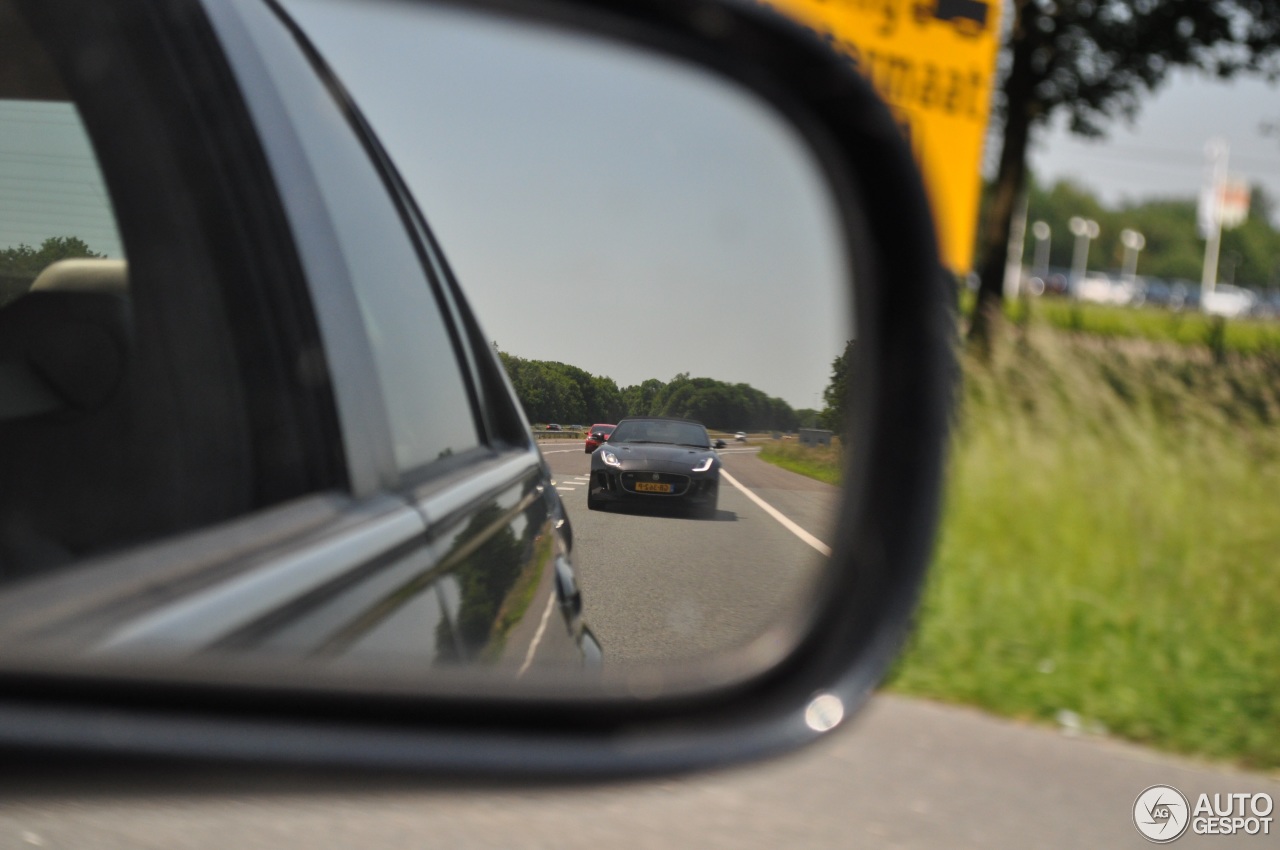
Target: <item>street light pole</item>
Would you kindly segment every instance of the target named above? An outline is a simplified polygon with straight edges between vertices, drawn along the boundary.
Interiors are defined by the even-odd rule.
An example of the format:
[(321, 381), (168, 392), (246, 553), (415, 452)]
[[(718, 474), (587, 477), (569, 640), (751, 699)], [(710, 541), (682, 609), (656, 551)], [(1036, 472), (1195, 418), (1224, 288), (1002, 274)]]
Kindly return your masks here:
[(1121, 277), (1127, 282), (1132, 283), (1135, 279), (1138, 254), (1145, 246), (1145, 237), (1140, 233), (1131, 229), (1123, 229), (1120, 235), (1121, 241), (1125, 249), (1125, 254)]
[(1206, 144), (1205, 151), (1209, 164), (1209, 185), (1202, 203), (1201, 224), (1206, 240), (1200, 303), (1203, 310), (1208, 303), (1216, 285), (1222, 226), (1222, 195), (1228, 172), (1229, 145), (1225, 139), (1215, 137)]
[(1078, 297), (1078, 288), (1086, 273), (1088, 254), (1091, 240), (1099, 235), (1100, 230), (1096, 221), (1078, 216), (1073, 216), (1069, 221), (1069, 229), (1076, 237), (1074, 249), (1071, 282), (1071, 294), (1073, 298)]
[(1050, 225), (1043, 221), (1036, 221), (1031, 228), (1036, 241), (1033, 264), (1033, 274), (1043, 279), (1047, 277), (1050, 247), (1051, 233)]

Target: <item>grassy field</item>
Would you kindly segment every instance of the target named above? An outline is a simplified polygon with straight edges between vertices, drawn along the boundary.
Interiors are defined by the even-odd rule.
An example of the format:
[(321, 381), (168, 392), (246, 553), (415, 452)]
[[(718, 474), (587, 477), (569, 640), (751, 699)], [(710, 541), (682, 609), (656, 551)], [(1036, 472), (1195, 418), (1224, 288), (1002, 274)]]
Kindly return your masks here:
[(1028, 311), (1033, 320), (1067, 331), (1079, 331), (1098, 336), (1149, 340), (1189, 346), (1202, 345), (1215, 352), (1260, 353), (1280, 353), (1280, 323), (1274, 321), (1242, 319), (1225, 320), (1195, 311), (1175, 312), (1155, 307), (1129, 308), (1074, 302), (1059, 298), (1043, 298), (1009, 305), (1009, 317), (1015, 321), (1022, 320)]
[(765, 443), (759, 457), (785, 469), (831, 484), (838, 484), (840, 479), (839, 445), (837, 437), (832, 447), (820, 447), (806, 448), (793, 441), (773, 441)]
[(1138, 346), (1095, 335), (1064, 334), (1035, 321), (1023, 338), (1009, 341), (990, 363), (964, 362), (965, 385), (950, 465), (946, 508), (934, 567), (916, 632), (891, 684), (900, 691), (977, 705), (1002, 714), (1051, 722), (1062, 719), (1164, 748), (1268, 768), (1280, 767), (1280, 526), (1280, 355), (1226, 356), (1218, 362), (1205, 346)]

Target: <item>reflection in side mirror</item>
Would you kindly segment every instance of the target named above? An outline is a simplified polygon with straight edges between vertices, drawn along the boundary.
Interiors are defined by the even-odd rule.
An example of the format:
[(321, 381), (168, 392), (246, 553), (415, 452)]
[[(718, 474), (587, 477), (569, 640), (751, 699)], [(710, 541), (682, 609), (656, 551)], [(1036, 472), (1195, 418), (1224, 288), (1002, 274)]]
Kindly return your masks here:
[[(511, 24), (446, 7), (326, 0), (291, 0), (288, 4), (348, 88), (418, 200), (532, 421), (604, 421), (657, 416), (690, 421), (715, 432), (791, 432), (812, 422), (852, 331), (849, 270), (836, 204), (810, 145), (759, 96), (693, 65), (572, 34)], [(541, 444), (575, 533), (573, 561), (582, 590), (584, 616), (603, 646), (606, 667), (705, 660), (762, 644), (785, 649), (775, 630), (797, 633), (824, 566), (839, 489), (798, 473), (797, 451), (739, 442), (720, 456), (719, 499), (709, 522), (688, 521), (702, 510), (682, 507), (704, 485), (696, 441), (653, 428), (630, 441), (592, 431), (584, 448), (546, 439)], [(841, 457), (827, 446), (820, 462), (838, 468)]]
[[(409, 471), (382, 492), (376, 510), (360, 504), (346, 526), (310, 544), (304, 557), (264, 547), (225, 555), (232, 567), (162, 584), (161, 594), (139, 579), (159, 558), (145, 550), (94, 574), (126, 576), (147, 592), (105, 601), (79, 598), (73, 576), (28, 584), (13, 598), (0, 591), (0, 610), (22, 610), (25, 631), (10, 643), (116, 660), (218, 657), (220, 662), (315, 659), (343, 671), (412, 670), (413, 683), (435, 670), (478, 669), (506, 681), (581, 670), (599, 640), (605, 670), (649, 670), (659, 683), (671, 670), (732, 662), (730, 678), (745, 678), (783, 660), (804, 632), (831, 550), (841, 489), (798, 470), (843, 467), (840, 436), (815, 446), (746, 442), (745, 433), (789, 432), (813, 424), (854, 331), (847, 229), (828, 174), (809, 140), (764, 97), (703, 67), (601, 38), (506, 20), (452, 6), (368, 0), (289, 0), (284, 4), (335, 74), (385, 150), (451, 267), (431, 266), (437, 286), (453, 275), (478, 315), (527, 417), (516, 430), (541, 448), (525, 447), (524, 469), (550, 472), (548, 483), (519, 477), (498, 488), (499, 472), (467, 470), (468, 453), (441, 452), (439, 470)], [(301, 511), (281, 524), (281, 540), (315, 530)], [(288, 118), (304, 126), (311, 104), (300, 98), (288, 102)], [(510, 447), (515, 438), (473, 450), (483, 460)], [(427, 425), (392, 421), (394, 441)], [(367, 236), (354, 225), (342, 233), (350, 246)], [(279, 53), (260, 30), (264, 56)], [(469, 357), (490, 357), (488, 341)], [(370, 322), (374, 346), (384, 326)], [(399, 388), (382, 386), (389, 403)]]
[[(42, 292), (21, 274), (4, 281), (0, 369), (10, 379), (0, 458), (0, 747), (260, 761), (567, 775), (686, 769), (785, 751), (840, 726), (889, 667), (918, 595), (936, 516), (952, 349), (927, 200), (896, 119), (843, 58), (760, 3), (562, 0), (244, 0), (183, 4), (202, 18), (198, 51), (161, 51), (136, 62), (136, 14), (110, 5), (50, 0), (7, 5), (37, 23), (11, 40), (5, 62), (67, 75), (67, 86), (31, 85), (32, 73), (0, 73), (0, 99), (69, 98), (50, 113), (23, 103), (6, 116), (42, 126), (9, 139), (26, 145), (84, 125), (78, 144), (39, 145), (48, 180), (99, 157), (106, 187), (131, 189), (94, 210), (118, 217), (128, 286), (75, 285)], [(25, 343), (104, 403), (51, 415)], [(90, 345), (82, 375), (63, 319), (100, 313), (129, 336), (108, 362)], [(148, 17), (147, 38), (186, 45), (191, 17)], [(0, 189), (1, 199), (20, 211), (46, 195)], [(124, 377), (103, 382), (99, 362), (121, 365)]]

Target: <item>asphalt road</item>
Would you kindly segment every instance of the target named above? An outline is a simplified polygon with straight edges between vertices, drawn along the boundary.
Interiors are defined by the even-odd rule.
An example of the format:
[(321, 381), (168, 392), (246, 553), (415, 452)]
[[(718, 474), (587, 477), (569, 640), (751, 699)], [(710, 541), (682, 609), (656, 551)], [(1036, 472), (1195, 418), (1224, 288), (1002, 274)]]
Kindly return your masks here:
[[(837, 488), (768, 465), (756, 458), (757, 447), (731, 447), (721, 453), (724, 470), (715, 520), (701, 520), (668, 513), (657, 515), (627, 508), (589, 512), (586, 499), (590, 460), (579, 440), (569, 445), (548, 442), (543, 447), (574, 530), (574, 561), (585, 604), (584, 614), (611, 664), (693, 660), (748, 643), (780, 618), (804, 611), (826, 557), (801, 535), (806, 532), (820, 544), (827, 539), (836, 508)], [(747, 495), (743, 488), (771, 507), (773, 513)]]
[[(278, 788), (269, 777), (245, 777), (198, 793), (199, 775), (167, 777), (139, 790), (109, 782), (72, 786), (53, 769), (43, 779), (17, 778), (0, 788), (0, 850), (91, 848), (97, 850), (208, 848), (337, 850), (395, 848), (466, 850), (783, 850), (867, 848), (910, 850), (999, 850), (1151, 848), (1134, 827), (1131, 810), (1139, 793), (1153, 784), (1171, 784), (1194, 801), (1198, 794), (1265, 793), (1280, 801), (1280, 781), (1189, 762), (1107, 740), (1067, 737), (1055, 731), (991, 718), (977, 712), (894, 697), (878, 697), (847, 730), (785, 759), (714, 773), (655, 781), (562, 787), (484, 788), (374, 780)], [(1249, 850), (1280, 845), (1274, 821), (1268, 837), (1183, 835), (1172, 847)]]

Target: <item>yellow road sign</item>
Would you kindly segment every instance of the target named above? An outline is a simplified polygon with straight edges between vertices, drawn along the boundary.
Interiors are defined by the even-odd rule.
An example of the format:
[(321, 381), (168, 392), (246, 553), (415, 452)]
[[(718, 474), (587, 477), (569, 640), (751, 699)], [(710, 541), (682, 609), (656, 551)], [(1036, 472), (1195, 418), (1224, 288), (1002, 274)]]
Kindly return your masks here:
[(944, 262), (957, 274), (971, 270), (981, 185), (980, 171), (998, 46), (1001, 0), (763, 0), (814, 29), (847, 54), (889, 104), (912, 147), (930, 195)]

